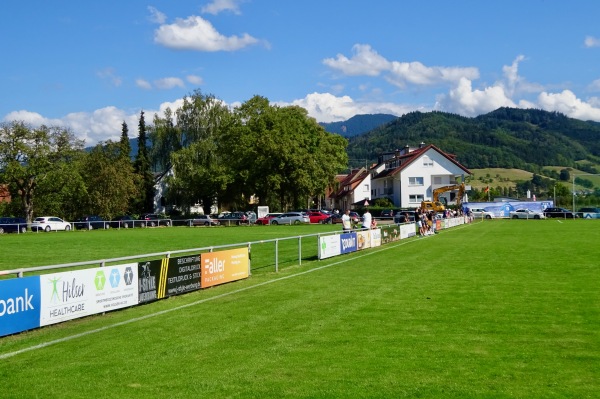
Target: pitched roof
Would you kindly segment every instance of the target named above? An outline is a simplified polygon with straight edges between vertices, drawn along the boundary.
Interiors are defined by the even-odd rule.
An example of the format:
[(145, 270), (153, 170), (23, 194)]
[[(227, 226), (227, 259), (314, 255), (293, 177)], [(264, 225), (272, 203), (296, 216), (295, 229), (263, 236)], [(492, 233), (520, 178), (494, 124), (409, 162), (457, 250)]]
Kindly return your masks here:
[(469, 170), (457, 161), (455, 155), (447, 153), (435, 146), (430, 144), (421, 148), (416, 149), (412, 151), (395, 157), (385, 162), (387, 162), (392, 160), (401, 162), (398, 167), (394, 168), (385, 169), (374, 177), (373, 179), (377, 179), (396, 175), (406, 168), (429, 150), (432, 149), (434, 150), (446, 158), (468, 174), (472, 174)]
[[(339, 198), (347, 195), (353, 192), (358, 185), (367, 177), (369, 176), (369, 172), (363, 167), (363, 168), (351, 170), (353, 171), (340, 181), (339, 188), (336, 192), (331, 194), (329, 198)], [(350, 187), (346, 191), (345, 187)]]

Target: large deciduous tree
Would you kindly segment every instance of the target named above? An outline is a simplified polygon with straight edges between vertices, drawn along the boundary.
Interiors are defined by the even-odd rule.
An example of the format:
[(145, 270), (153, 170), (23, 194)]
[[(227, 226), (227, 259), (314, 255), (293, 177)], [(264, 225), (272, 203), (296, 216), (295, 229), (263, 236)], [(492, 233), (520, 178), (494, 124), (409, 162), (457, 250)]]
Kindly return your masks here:
[(30, 223), (33, 217), (38, 198), (45, 198), (40, 203), (39, 209), (56, 209), (58, 214), (65, 215), (66, 211), (58, 206), (65, 196), (77, 195), (77, 190), (81, 188), (81, 178), (71, 165), (81, 154), (83, 147), (83, 141), (76, 139), (71, 132), (62, 128), (42, 126), (34, 129), (22, 122), (12, 122), (0, 124), (0, 182), (8, 185), (13, 198), (18, 198), (21, 205), (21, 212)]

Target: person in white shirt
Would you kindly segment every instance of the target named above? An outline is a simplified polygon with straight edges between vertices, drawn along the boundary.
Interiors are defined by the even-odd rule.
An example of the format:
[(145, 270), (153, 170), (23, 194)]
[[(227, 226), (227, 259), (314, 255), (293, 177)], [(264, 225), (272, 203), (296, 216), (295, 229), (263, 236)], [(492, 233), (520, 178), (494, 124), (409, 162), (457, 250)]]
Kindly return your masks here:
[(345, 211), (345, 212), (341, 219), (342, 219), (342, 223), (343, 231), (346, 233), (351, 231), (352, 230), (350, 216), (350, 211), (349, 209)]
[(370, 229), (372, 224), (372, 216), (367, 208), (365, 212), (363, 215), (362, 225), (362, 229)]

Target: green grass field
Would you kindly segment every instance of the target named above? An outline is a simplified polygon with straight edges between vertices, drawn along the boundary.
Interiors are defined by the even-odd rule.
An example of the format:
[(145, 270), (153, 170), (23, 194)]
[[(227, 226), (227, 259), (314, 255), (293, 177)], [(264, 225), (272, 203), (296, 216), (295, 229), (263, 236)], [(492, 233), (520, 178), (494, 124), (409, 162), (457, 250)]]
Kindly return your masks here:
[[(279, 272), (254, 273), (249, 279), (145, 305), (0, 338), (0, 398), (401, 398), (598, 398), (600, 390), (600, 311), (598, 225), (594, 220), (492, 220), (446, 230), (433, 237), (409, 239), (362, 252), (321, 261), (304, 260), (301, 266), (288, 265)], [(238, 243), (243, 234), (309, 234), (313, 226), (281, 228), (222, 229), (220, 239)], [(81, 247), (103, 256), (95, 241), (125, 252), (125, 245), (113, 238), (130, 237), (109, 232), (90, 232)], [(149, 229), (129, 242), (135, 254), (143, 241), (162, 241)]]

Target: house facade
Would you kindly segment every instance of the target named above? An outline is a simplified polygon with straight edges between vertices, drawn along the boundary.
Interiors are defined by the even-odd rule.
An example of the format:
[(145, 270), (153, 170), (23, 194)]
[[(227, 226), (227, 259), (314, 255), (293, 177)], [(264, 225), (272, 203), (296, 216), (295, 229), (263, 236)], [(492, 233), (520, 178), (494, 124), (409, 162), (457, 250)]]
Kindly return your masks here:
[[(374, 200), (378, 198), (388, 198), (397, 208), (419, 208), (423, 200), (432, 200), (433, 190), (445, 186), (460, 184), (471, 172), (457, 161), (454, 155), (446, 153), (435, 146), (422, 143), (416, 149), (407, 146), (402, 149), (380, 155), (378, 164), (371, 171), (371, 198)], [(456, 192), (448, 191), (440, 196), (441, 200), (449, 204), (455, 203)]]
[(365, 167), (352, 170), (348, 175), (342, 176), (338, 176), (339, 185), (338, 189), (329, 195), (327, 203), (330, 208), (343, 210), (348, 209), (353, 209), (357, 203), (364, 203), (364, 201), (371, 201), (371, 174)]

